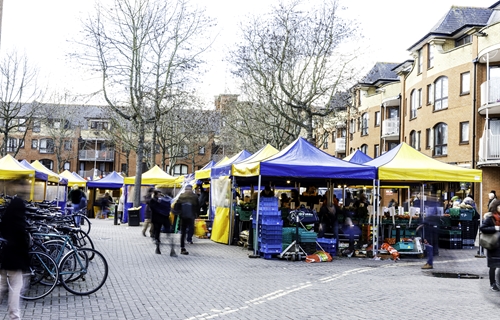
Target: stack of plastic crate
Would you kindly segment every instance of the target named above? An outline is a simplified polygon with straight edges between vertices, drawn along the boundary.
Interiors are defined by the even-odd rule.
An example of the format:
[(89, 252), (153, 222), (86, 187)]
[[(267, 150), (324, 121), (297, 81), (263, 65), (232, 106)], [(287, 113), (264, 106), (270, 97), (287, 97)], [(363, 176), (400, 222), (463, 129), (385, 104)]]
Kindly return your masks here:
[(337, 251), (336, 248), (336, 239), (324, 238), (317, 238), (317, 250), (324, 250), (324, 251), (329, 253), (331, 256), (335, 256)]
[(462, 249), (474, 249), (476, 235), (475, 230), (475, 225), (476, 221), (460, 221), (461, 226), (462, 244)]
[(296, 230), (296, 228), (294, 227), (283, 227), (282, 230), (282, 251), (288, 247), (293, 241), (293, 235), (295, 234)]
[[(302, 228), (299, 228), (298, 241), (299, 242), (301, 247), (307, 254), (311, 254), (317, 251), (316, 249), (316, 245), (317, 233), (312, 231), (308, 231)], [(293, 238), (295, 238), (295, 234), (294, 233)]]
[(273, 254), (274, 255), (281, 253), (282, 249), (282, 236), (283, 222), (281, 218), (281, 214), (278, 208), (278, 199), (275, 197), (260, 197), (258, 227), (256, 225), (255, 221), (257, 221), (255, 215), (253, 218), (254, 229), (257, 235), (258, 239), (259, 250), (262, 256), (266, 259), (271, 259)]

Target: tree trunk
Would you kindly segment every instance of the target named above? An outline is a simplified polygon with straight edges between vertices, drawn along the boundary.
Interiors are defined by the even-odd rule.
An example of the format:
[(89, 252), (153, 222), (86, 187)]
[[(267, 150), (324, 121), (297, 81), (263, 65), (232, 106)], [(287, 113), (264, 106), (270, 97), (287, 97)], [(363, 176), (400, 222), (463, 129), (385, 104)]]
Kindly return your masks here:
[(141, 195), (142, 173), (142, 167), (144, 152), (144, 144), (145, 128), (145, 124), (143, 120), (138, 123), (139, 134), (138, 135), (139, 138), (137, 150), (136, 149), (137, 155), (136, 170), (134, 188), (134, 207), (139, 207), (141, 200)]

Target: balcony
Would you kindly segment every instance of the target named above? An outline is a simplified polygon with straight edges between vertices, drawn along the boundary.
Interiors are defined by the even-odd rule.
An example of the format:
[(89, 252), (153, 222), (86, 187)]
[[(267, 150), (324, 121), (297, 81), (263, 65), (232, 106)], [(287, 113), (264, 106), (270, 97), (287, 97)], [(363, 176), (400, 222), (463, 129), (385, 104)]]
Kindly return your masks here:
[(485, 130), (482, 137), (479, 140), (479, 156), (478, 167), (482, 165), (494, 164), (496, 165), (500, 164), (500, 135), (496, 134), (492, 134), (491, 130)]
[(345, 148), (346, 142), (345, 138), (336, 138), (335, 141), (335, 152), (341, 153), (345, 153)]
[(491, 78), (491, 79), (481, 84), (480, 91), (480, 107), (478, 111), (482, 115), (486, 115), (486, 109), (488, 112), (488, 114), (500, 114), (500, 78)]
[(109, 162), (113, 162), (114, 160), (114, 149), (109, 148), (111, 149), (99, 150), (80, 150), (79, 153), (79, 161), (90, 161)]
[(400, 127), (399, 117), (395, 117), (397, 118), (390, 118), (382, 121), (382, 130), (381, 137), (387, 140), (398, 140), (399, 138), (399, 125)]

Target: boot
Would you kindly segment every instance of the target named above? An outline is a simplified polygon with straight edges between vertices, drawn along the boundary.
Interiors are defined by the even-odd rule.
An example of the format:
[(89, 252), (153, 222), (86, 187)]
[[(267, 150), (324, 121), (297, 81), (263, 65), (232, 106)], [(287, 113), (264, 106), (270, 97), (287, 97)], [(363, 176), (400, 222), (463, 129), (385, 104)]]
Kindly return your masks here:
[(171, 257), (177, 257), (177, 255), (174, 249), (172, 247), (170, 254)]
[(161, 254), (159, 242), (158, 244), (157, 242), (156, 247), (155, 253), (157, 254)]

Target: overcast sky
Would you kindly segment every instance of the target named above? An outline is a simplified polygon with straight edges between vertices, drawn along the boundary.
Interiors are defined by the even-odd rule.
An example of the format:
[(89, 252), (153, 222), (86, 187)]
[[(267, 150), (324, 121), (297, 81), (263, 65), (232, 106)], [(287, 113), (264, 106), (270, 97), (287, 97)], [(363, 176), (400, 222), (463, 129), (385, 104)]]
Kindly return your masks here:
[[(51, 88), (57, 88), (61, 91), (65, 88), (70, 91), (83, 93), (97, 87), (96, 81), (76, 68), (65, 56), (68, 51), (69, 41), (77, 35), (81, 28), (79, 19), (93, 8), (94, 0), (4, 0), (4, 4), (0, 53), (13, 48), (26, 53), (32, 63), (41, 70), (41, 81), (50, 83)], [(401, 62), (410, 58), (407, 48), (426, 34), (449, 9), (452, 5), (486, 7), (496, 2), (492, 0), (427, 0), (413, 1), (391, 0), (341, 0), (342, 5), (349, 7), (345, 14), (350, 18), (357, 19), (361, 24), (364, 37), (363, 43), (366, 47), (359, 63), (368, 70), (376, 61), (393, 62)], [(229, 68), (222, 60), (224, 50), (237, 40), (235, 36), (238, 23), (249, 13), (264, 13), (269, 3), (278, 3), (273, 0), (191, 0), (206, 6), (208, 14), (217, 19), (220, 34), (214, 45), (219, 49), (210, 60), (209, 71), (204, 78), (201, 92), (209, 101), (213, 101), (213, 97), (222, 93), (238, 93), (229, 73)]]

